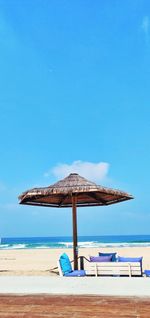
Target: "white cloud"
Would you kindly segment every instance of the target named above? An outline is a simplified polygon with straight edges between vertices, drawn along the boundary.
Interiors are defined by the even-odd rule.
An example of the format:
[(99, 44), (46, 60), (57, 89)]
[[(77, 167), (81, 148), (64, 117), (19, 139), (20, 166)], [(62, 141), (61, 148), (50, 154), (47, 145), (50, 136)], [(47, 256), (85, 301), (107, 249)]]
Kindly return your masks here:
[(45, 174), (46, 177), (50, 177), (48, 176), (53, 175), (59, 179), (65, 177), (71, 173), (77, 173), (86, 178), (92, 181), (99, 182), (106, 180), (109, 168), (109, 164), (105, 162), (94, 163), (90, 162), (84, 162), (79, 160), (74, 162), (70, 164), (59, 164), (54, 167), (51, 169), (46, 173)]
[(145, 38), (147, 42), (149, 40), (149, 36), (150, 24), (150, 20), (148, 16), (144, 16), (143, 20), (142, 21), (141, 27), (145, 35)]

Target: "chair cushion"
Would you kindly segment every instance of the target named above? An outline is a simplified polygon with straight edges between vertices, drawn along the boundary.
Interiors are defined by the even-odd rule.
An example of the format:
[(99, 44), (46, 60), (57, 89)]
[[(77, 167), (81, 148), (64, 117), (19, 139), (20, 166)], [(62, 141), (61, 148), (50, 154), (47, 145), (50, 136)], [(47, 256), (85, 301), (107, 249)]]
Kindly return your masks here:
[(60, 264), (63, 274), (66, 274), (72, 272), (72, 268), (71, 263), (67, 254), (65, 253), (63, 253), (60, 257), (59, 261), (60, 263)]
[(143, 257), (124, 257), (118, 256), (118, 262), (138, 262), (142, 263), (142, 261)]
[(117, 260), (117, 256), (116, 258), (117, 253), (116, 252), (110, 253), (112, 252), (108, 253), (99, 252), (99, 256), (110, 256), (111, 254), (112, 258), (111, 261), (114, 262), (118, 261)]
[(141, 273), (141, 277), (142, 275), (142, 270), (143, 272), (142, 267), (142, 261), (143, 257), (122, 257), (118, 256), (118, 262), (139, 262), (140, 263)]
[(147, 277), (150, 277), (150, 270), (145, 270), (144, 273)]
[(90, 256), (90, 261), (93, 262), (111, 262), (112, 256), (111, 255), (109, 256)]
[(64, 275), (66, 277), (74, 277), (79, 276), (77, 277), (86, 276), (86, 272), (83, 270), (75, 270), (71, 272)]

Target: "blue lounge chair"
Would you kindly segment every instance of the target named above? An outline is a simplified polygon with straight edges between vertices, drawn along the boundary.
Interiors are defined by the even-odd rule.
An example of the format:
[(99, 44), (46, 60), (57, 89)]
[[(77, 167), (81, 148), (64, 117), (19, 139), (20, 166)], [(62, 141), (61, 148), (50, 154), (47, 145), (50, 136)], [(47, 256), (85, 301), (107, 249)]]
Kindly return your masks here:
[(84, 270), (72, 270), (72, 268), (70, 260), (67, 254), (65, 253), (61, 255), (58, 262), (58, 267), (60, 276), (71, 277), (81, 277), (86, 276), (86, 274)]

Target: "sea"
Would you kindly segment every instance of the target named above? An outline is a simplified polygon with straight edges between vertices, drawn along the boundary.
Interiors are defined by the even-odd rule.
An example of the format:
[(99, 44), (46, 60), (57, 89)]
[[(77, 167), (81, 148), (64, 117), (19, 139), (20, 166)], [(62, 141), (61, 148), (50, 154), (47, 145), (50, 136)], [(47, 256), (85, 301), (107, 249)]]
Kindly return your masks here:
[[(2, 237), (0, 240), (0, 250), (13, 249), (37, 249), (60, 248), (72, 248), (73, 244), (72, 241), (72, 237), (66, 236), (60, 236), (56, 237), (12, 237), (14, 238), (6, 237)], [(78, 247), (85, 248), (96, 247), (100, 248), (101, 247), (125, 247), (130, 246), (128, 247), (137, 246), (150, 246), (150, 235), (107, 235), (103, 236), (78, 236)]]

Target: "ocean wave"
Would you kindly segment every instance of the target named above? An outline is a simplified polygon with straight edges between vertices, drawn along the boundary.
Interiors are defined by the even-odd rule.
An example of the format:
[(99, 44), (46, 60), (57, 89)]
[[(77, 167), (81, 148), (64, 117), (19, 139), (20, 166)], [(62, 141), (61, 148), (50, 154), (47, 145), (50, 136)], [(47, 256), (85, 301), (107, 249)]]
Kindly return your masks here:
[[(78, 243), (78, 247), (90, 247), (95, 246), (99, 243), (98, 242), (92, 241), (84, 241), (86, 242), (79, 241)], [(73, 247), (73, 242), (59, 242), (57, 243), (61, 246), (64, 246), (65, 248), (69, 248)]]
[(10, 244), (0, 244), (0, 249), (6, 249), (10, 247)]
[[(48, 241), (50, 242), (42, 242), (34, 243), (36, 242), (25, 243), (21, 242), (23, 243), (15, 242), (10, 244), (6, 243), (0, 244), (0, 250), (15, 249), (50, 249), (59, 248), (57, 249), (64, 248), (69, 248), (67, 249), (73, 248), (73, 242), (71, 241), (67, 241), (69, 242), (63, 241), (52, 242)], [(78, 248), (112, 248), (131, 247), (149, 247), (150, 245), (150, 241), (146, 242), (100, 242), (95, 240), (87, 241), (81, 241), (79, 240), (78, 244)]]
[(27, 248), (26, 244), (1, 244), (0, 247), (0, 249), (23, 249)]
[(39, 249), (43, 249), (54, 248), (53, 245), (51, 248), (50, 244), (48, 245), (38, 245), (37, 247), (37, 245), (33, 247), (31, 245), (31, 248)]
[[(119, 242), (115, 243), (109, 242), (106, 243), (102, 242), (96, 242), (92, 241), (94, 242), (78, 242), (78, 247), (81, 248), (90, 248), (111, 247), (134, 247), (139, 246), (143, 247), (150, 246), (150, 242), (141, 242), (137, 243), (133, 242)], [(72, 248), (73, 246), (73, 242), (60, 242), (59, 245), (62, 248)]]

